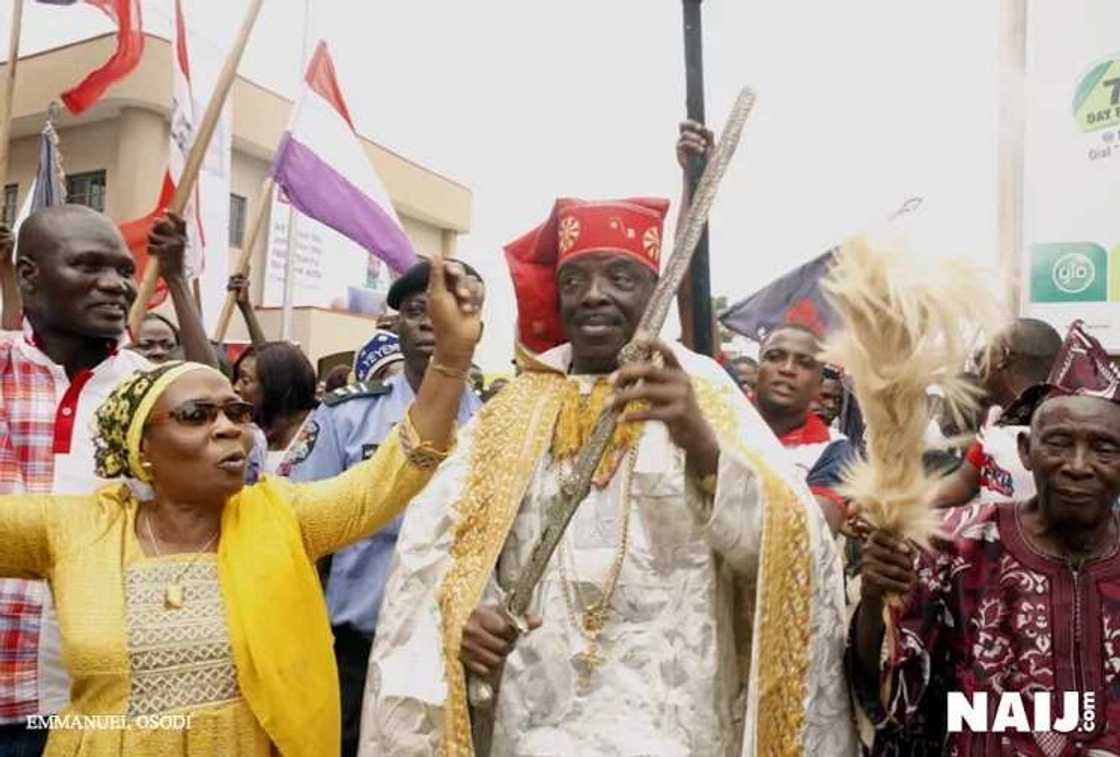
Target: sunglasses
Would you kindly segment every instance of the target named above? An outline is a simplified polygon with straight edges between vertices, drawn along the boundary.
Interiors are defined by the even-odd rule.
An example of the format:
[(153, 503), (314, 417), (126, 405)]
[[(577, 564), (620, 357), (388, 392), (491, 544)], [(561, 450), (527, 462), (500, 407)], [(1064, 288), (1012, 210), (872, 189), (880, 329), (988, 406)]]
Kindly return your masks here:
[(211, 424), (215, 421), (220, 413), (224, 414), (231, 423), (239, 425), (246, 424), (251, 421), (253, 413), (253, 405), (239, 400), (230, 400), (223, 403), (217, 403), (205, 401), (188, 401), (165, 413), (151, 416), (148, 421), (149, 425), (161, 423), (169, 420), (173, 420), (183, 426), (192, 426), (196, 427)]

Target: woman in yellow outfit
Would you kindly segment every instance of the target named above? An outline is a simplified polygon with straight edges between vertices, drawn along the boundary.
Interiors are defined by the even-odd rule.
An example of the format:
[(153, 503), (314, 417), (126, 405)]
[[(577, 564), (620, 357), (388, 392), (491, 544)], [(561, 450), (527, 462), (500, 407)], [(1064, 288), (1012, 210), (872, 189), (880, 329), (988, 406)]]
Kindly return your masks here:
[(368, 461), (331, 480), (302, 485), (271, 478), (247, 488), (242, 483), (251, 438), (246, 426), (250, 414), (221, 373), (194, 363), (165, 364), (123, 383), (98, 410), (95, 433), (99, 476), (129, 479), (86, 497), (14, 496), (0, 498), (0, 575), (49, 580), (63, 637), (63, 655), (72, 680), (71, 703), (53, 722), (46, 755), (112, 757), (157, 755), (327, 757), (338, 754), (340, 722), (337, 681), (329, 623), (314, 565), (316, 559), (371, 534), (401, 511), (425, 484), (452, 444), (456, 411), (480, 332), (481, 282), (467, 277), (457, 264), (435, 260), (427, 298), (437, 346), (415, 401), (406, 418)]

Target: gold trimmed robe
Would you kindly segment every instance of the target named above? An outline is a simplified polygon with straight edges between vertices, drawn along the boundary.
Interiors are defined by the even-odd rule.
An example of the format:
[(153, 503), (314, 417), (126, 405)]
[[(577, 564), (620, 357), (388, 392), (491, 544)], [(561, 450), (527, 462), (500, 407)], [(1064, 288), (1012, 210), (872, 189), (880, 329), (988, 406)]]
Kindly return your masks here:
[[(598, 650), (607, 661), (581, 681), (586, 644), (565, 605), (557, 551), (537, 590), (532, 610), (545, 618), (542, 628), (520, 639), (505, 666), (497, 710), (492, 754), (848, 755), (857, 753), (849, 697), (843, 677), (844, 599), (840, 558), (819, 509), (779, 443), (720, 365), (677, 346), (677, 357), (691, 377), (702, 409), (720, 439), (721, 455), (715, 498), (705, 496), (684, 471), (684, 453), (671, 444), (663, 424), (647, 423), (640, 438), (631, 486), (630, 542)], [(564, 387), (571, 350), (566, 345), (549, 351), (497, 396), (461, 431), (456, 451), (406, 513), (371, 658), (363, 709), (361, 755), (471, 755), (465, 673), (458, 660), (463, 624), (480, 601), (495, 601), (518, 575), (541, 528), (544, 503), (556, 489), (562, 467), (548, 451)], [(615, 554), (625, 475), (617, 472), (609, 485), (588, 495), (566, 533), (568, 575), (587, 603), (594, 602)]]

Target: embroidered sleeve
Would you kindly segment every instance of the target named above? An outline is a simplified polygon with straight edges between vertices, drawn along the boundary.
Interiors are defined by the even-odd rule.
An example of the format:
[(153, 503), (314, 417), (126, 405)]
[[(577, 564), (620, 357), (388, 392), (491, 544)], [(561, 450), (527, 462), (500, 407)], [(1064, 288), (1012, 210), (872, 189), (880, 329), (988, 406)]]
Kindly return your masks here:
[(469, 487), (474, 460), (473, 437), (477, 427), (471, 423), (464, 428), (459, 447), (410, 506), (400, 529), (393, 566), (386, 587), (367, 673), (361, 733), (361, 753), (416, 756), (439, 754), (447, 690), (442, 641), (443, 619), (438, 598), (444, 577), (451, 563), (455, 529), (460, 517), (458, 501)]
[(435, 469), (416, 465), (402, 447), (399, 426), (388, 435), (371, 459), (358, 464), (339, 476), (316, 482), (295, 484), (278, 479), (277, 484), (288, 489), (310, 557), (316, 559), (373, 534), (404, 509), (429, 481)]
[(719, 442), (720, 456), (714, 497), (708, 500), (701, 493), (689, 491), (689, 504), (695, 518), (703, 524), (703, 533), (714, 550), (722, 555), (732, 569), (742, 572), (752, 570), (759, 558), (767, 509), (782, 510), (789, 508), (800, 511), (799, 495), (808, 495), (807, 490), (795, 491), (788, 486), (787, 479), (778, 469), (790, 460), (756, 412), (744, 401), (737, 387), (728, 380), (717, 384), (695, 378), (693, 384), (701, 410), (715, 432)]

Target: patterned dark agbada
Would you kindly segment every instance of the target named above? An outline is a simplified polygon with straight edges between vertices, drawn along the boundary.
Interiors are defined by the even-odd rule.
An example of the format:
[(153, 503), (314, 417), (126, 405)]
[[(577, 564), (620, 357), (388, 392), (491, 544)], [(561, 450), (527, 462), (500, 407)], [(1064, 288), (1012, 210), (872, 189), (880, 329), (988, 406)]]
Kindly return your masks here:
[[(1023, 692), (1027, 714), (1034, 712), (1033, 692), (1095, 692), (1097, 705), (1093, 727), (1070, 733), (962, 733), (949, 735), (944, 753), (966, 757), (1007, 754), (1014, 755), (1120, 754), (1120, 553), (1116, 552), (1078, 568), (1039, 553), (1027, 542), (1019, 515), (1022, 503), (979, 504), (950, 511), (944, 527), (950, 538), (935, 541), (934, 549), (921, 555), (916, 586), (905, 605), (894, 613), (898, 642), (889, 652), (889, 664), (884, 666), (885, 708), (880, 704), (880, 692), (860, 690), (859, 700), (880, 730), (876, 754), (914, 755), (943, 753), (932, 745), (943, 738), (946, 692), (988, 693), (993, 717), (1000, 692)], [(1052, 697), (1052, 723), (1062, 714), (1061, 696)]]

